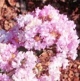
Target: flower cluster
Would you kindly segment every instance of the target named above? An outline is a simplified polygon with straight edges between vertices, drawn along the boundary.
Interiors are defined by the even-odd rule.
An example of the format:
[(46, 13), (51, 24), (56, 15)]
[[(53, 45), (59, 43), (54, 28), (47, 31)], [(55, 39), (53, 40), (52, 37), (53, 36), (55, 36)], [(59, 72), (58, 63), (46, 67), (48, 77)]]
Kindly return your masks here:
[[(61, 71), (60, 73), (60, 68), (66, 69), (66, 66), (68, 66), (69, 58), (73, 60), (75, 60), (77, 56), (77, 48), (79, 43), (78, 36), (77, 36), (75, 28), (76, 26), (73, 21), (69, 20), (66, 15), (60, 14), (59, 11), (54, 8), (50, 5), (46, 6), (43, 7), (45, 8), (41, 9), (37, 8), (35, 11), (27, 13), (26, 15), (20, 15), (17, 19), (16, 17), (17, 22), (16, 26), (15, 26), (7, 32), (3, 30), (0, 30), (0, 78), (1, 76), (0, 81), (60, 81), (60, 77)], [(47, 61), (40, 59), (40, 55), (44, 55), (44, 51), (46, 51), (45, 53), (48, 55), (52, 54), (51, 56)], [(46, 61), (48, 64), (49, 65), (46, 65)], [(56, 49), (53, 47), (56, 46)], [(51, 50), (52, 52), (52, 53), (50, 52)], [(47, 58), (46, 55), (45, 57)], [(44, 72), (45, 71), (47, 72)]]

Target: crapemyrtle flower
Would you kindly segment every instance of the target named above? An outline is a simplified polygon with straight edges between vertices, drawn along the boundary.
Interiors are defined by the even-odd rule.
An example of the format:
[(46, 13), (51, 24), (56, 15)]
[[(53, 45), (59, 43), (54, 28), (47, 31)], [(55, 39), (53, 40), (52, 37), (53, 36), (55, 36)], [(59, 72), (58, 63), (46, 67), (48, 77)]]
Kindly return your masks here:
[[(69, 64), (69, 59), (75, 60), (77, 56), (77, 49), (79, 42), (78, 37), (76, 31), (76, 27), (75, 23), (71, 20), (68, 19), (67, 15), (61, 14), (60, 15), (59, 10), (57, 10), (53, 7), (50, 5), (46, 6), (45, 5), (43, 9), (36, 8), (35, 11), (27, 13), (26, 15), (20, 15), (20, 16), (16, 18), (17, 22), (17, 23), (13, 28), (8, 31), (0, 30), (0, 71), (1, 69), (0, 76), (0, 81), (60, 81), (60, 74), (61, 74), (60, 70), (61, 66), (64, 70)], [(47, 75), (44, 71), (43, 75), (42, 73), (44, 69), (43, 66), (45, 63), (41, 61), (39, 56), (42, 55), (43, 52), (44, 51), (52, 51), (52, 55), (53, 54), (49, 59), (49, 63), (47, 67), (48, 73)], [(20, 50), (18, 49), (21, 47), (22, 47), (27, 51)], [(56, 52), (54, 52), (54, 45), (56, 45)], [(38, 56), (38, 51), (42, 51)], [(37, 65), (40, 63), (41, 64), (38, 68)], [(48, 56), (49, 55), (51, 54), (48, 52)], [(43, 59), (43, 56), (42, 57)]]

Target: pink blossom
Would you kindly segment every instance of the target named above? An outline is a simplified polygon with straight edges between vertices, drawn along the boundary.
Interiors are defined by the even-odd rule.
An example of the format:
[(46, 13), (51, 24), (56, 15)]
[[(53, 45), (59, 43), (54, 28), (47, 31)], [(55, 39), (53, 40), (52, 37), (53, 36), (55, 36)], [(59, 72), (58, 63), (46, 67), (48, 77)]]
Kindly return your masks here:
[[(17, 19), (16, 17), (17, 22), (16, 26), (15, 26), (11, 29), (8, 31), (0, 30), (0, 67), (1, 71), (0, 76), (0, 81), (60, 81), (60, 74), (61, 74), (60, 70), (61, 66), (63, 69), (66, 69), (66, 65), (67, 67), (69, 62), (68, 58), (70, 58), (73, 60), (75, 60), (77, 56), (77, 49), (79, 42), (78, 37), (76, 33), (75, 27), (76, 27), (75, 23), (71, 20), (68, 19), (67, 15), (60, 14), (58, 10), (57, 10), (53, 7), (50, 5), (46, 6), (45, 5), (43, 9), (36, 8), (35, 11), (27, 13), (26, 15), (20, 15)], [(54, 47), (54, 43), (56, 46), (56, 56), (54, 56), (49, 59), (50, 61), (50, 65), (48, 66), (49, 76), (45, 75), (47, 74), (42, 75), (38, 78), (34, 72), (33, 69), (35, 68), (37, 63), (39, 63), (38, 55), (37, 57), (36, 54), (37, 53), (35, 50), (41, 51), (41, 50), (45, 51), (44, 50), (51, 48), (49, 47)], [(19, 50), (17, 49), (21, 47), (22, 45), (26, 50), (27, 51)]]
[(13, 81), (5, 74), (0, 73), (0, 81)]

